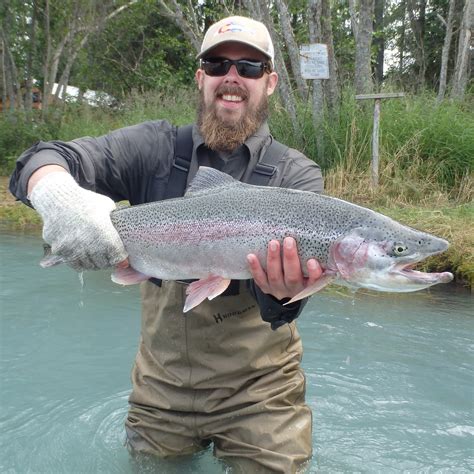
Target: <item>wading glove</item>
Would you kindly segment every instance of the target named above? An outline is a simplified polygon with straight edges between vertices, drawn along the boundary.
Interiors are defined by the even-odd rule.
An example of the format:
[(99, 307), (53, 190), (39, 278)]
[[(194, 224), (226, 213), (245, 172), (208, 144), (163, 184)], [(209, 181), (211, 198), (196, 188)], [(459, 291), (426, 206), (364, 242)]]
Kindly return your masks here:
[(95, 270), (113, 266), (126, 258), (127, 254), (119, 236), (112, 224), (109, 213), (115, 208), (115, 204), (110, 198), (87, 190), (80, 187), (68, 172), (53, 172), (43, 177), (35, 186), (29, 198), (33, 206), (43, 219), (43, 238), (51, 247), (52, 254), (62, 257), (64, 261), (77, 271), (88, 270)]

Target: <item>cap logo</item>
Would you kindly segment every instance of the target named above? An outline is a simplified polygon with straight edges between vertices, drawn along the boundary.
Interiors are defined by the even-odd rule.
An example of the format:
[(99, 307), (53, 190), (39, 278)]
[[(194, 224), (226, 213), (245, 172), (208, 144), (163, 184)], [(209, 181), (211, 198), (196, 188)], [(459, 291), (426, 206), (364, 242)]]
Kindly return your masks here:
[(215, 34), (216, 35), (230, 32), (231, 33), (245, 32), (254, 35), (256, 34), (255, 30), (250, 28), (247, 28), (241, 24), (232, 22), (230, 22), (223, 25), (219, 28)]

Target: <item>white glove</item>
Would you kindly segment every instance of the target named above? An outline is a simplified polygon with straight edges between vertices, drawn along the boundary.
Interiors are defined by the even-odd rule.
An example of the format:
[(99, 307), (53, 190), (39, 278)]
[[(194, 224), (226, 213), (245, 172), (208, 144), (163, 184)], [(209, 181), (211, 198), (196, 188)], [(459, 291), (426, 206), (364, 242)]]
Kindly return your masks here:
[(127, 254), (120, 238), (110, 219), (110, 212), (115, 209), (115, 203), (108, 197), (81, 188), (68, 172), (53, 172), (40, 179), (29, 196), (31, 202), (42, 218), (43, 222), (43, 239), (51, 245), (52, 254), (61, 257), (65, 262), (78, 271), (87, 270), (95, 270), (113, 266), (125, 259)]

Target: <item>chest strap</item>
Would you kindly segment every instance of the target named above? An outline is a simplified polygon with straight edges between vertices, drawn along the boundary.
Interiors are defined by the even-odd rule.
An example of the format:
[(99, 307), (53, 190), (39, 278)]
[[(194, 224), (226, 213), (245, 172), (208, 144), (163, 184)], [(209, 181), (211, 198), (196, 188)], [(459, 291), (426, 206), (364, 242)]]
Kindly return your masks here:
[(252, 185), (267, 186), (270, 180), (277, 170), (277, 165), (286, 153), (289, 148), (275, 140), (273, 138), (271, 143), (266, 150), (264, 155), (255, 166), (247, 183)]
[(176, 128), (175, 153), (164, 199), (176, 198), (183, 196), (186, 188), (187, 178), (191, 163), (193, 148), (192, 131), (193, 127), (192, 124)]

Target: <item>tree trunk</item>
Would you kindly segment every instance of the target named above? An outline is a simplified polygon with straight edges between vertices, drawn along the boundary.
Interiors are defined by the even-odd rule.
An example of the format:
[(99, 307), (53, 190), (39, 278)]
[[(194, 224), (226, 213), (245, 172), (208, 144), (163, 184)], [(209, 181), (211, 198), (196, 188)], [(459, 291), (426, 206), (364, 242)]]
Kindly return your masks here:
[(33, 59), (35, 54), (36, 48), (36, 22), (38, 10), (36, 1), (33, 1), (33, 7), (30, 27), (29, 44), (29, 48), (27, 54), (26, 76), (25, 81), (25, 94), (24, 105), (26, 113), (30, 113), (32, 109), (33, 105)]
[(376, 50), (375, 73), (375, 80), (379, 88), (383, 82), (384, 74), (384, 50), (385, 46), (384, 31), (384, 0), (375, 0), (374, 15), (374, 40), (373, 40)]
[(6, 88), (8, 99), (10, 104), (9, 107), (11, 111), (22, 108), (21, 99), (21, 92), (18, 80), (18, 74), (15, 62), (7, 37), (7, 31), (3, 28), (2, 33), (3, 46), (5, 61)]
[(0, 63), (2, 78), (1, 98), (2, 104), (2, 112), (4, 112), (6, 108), (7, 98), (7, 86), (6, 69), (6, 65), (5, 50), (3, 38), (0, 34), (0, 57), (1, 63)]
[(304, 101), (308, 98), (308, 88), (306, 83), (301, 74), (300, 63), (299, 49), (295, 39), (287, 6), (283, 0), (276, 0), (275, 3), (279, 13), (281, 28), (286, 45), (290, 61), (292, 71), (300, 98)]
[[(324, 115), (324, 97), (322, 79), (312, 79), (312, 112), (314, 132), (316, 139), (316, 144), (318, 159), (322, 157), (324, 148), (322, 127)], [(322, 43), (322, 29), (321, 25), (322, 9), (322, 0), (309, 0), (308, 9), (309, 37), (310, 43)]]
[(2, 11), (2, 22), (0, 26), (0, 37), (2, 40), (3, 48), (6, 92), (8, 98), (10, 111), (23, 108), (21, 89), (19, 81), (19, 76), (17, 67), (10, 43), (11, 35), (11, 25), (13, 21), (12, 16), (11, 5), (5, 5)]
[(373, 28), (374, 0), (360, 0), (360, 5), (358, 19), (355, 7), (354, 0), (349, 0), (349, 6), (351, 14), (351, 21), (355, 39), (355, 79), (354, 81), (356, 94), (372, 93), (373, 89), (373, 84), (371, 72), (371, 48)]
[(423, 90), (425, 85), (426, 63), (426, 55), (424, 42), (425, 36), (426, 5), (427, 0), (421, 0), (419, 3), (419, 7), (418, 12), (415, 4), (415, 0), (407, 0), (408, 14), (416, 45), (414, 53), (417, 69), (417, 73), (416, 84), (417, 88)]
[(401, 12), (401, 24), (400, 35), (398, 44), (399, 54), (399, 61), (398, 70), (399, 78), (401, 79), (403, 75), (404, 69), (404, 63), (405, 41), (405, 36), (406, 14), (406, 0), (402, 0), (400, 7), (402, 11)]
[(48, 82), (49, 70), (49, 66), (51, 55), (51, 44), (50, 23), (49, 4), (49, 0), (45, 0), (45, 4), (43, 13), (44, 17), (44, 33), (46, 48), (43, 60), (43, 83), (42, 106), (42, 117), (45, 117), (49, 107), (49, 86)]
[(474, 0), (465, 0), (465, 2), (459, 35), (458, 50), (452, 84), (451, 95), (452, 99), (463, 100), (467, 85), (470, 57), (470, 44), (473, 26), (474, 26)]
[(440, 73), (440, 80), (437, 101), (440, 102), (444, 99), (446, 89), (447, 81), (447, 75), (449, 55), (450, 50), (451, 46), (451, 42), (453, 33), (453, 23), (455, 7), (455, 0), (449, 0), (449, 6), (448, 17), (444, 22), (446, 30), (442, 53)]
[(330, 3), (330, 0), (321, 0), (321, 32), (323, 43), (327, 44), (328, 51), (329, 73), (329, 79), (323, 82), (323, 91), (327, 107), (330, 114), (335, 114), (339, 107), (339, 99), (340, 95), (339, 86), (337, 63), (335, 55), (332, 25), (332, 15)]

